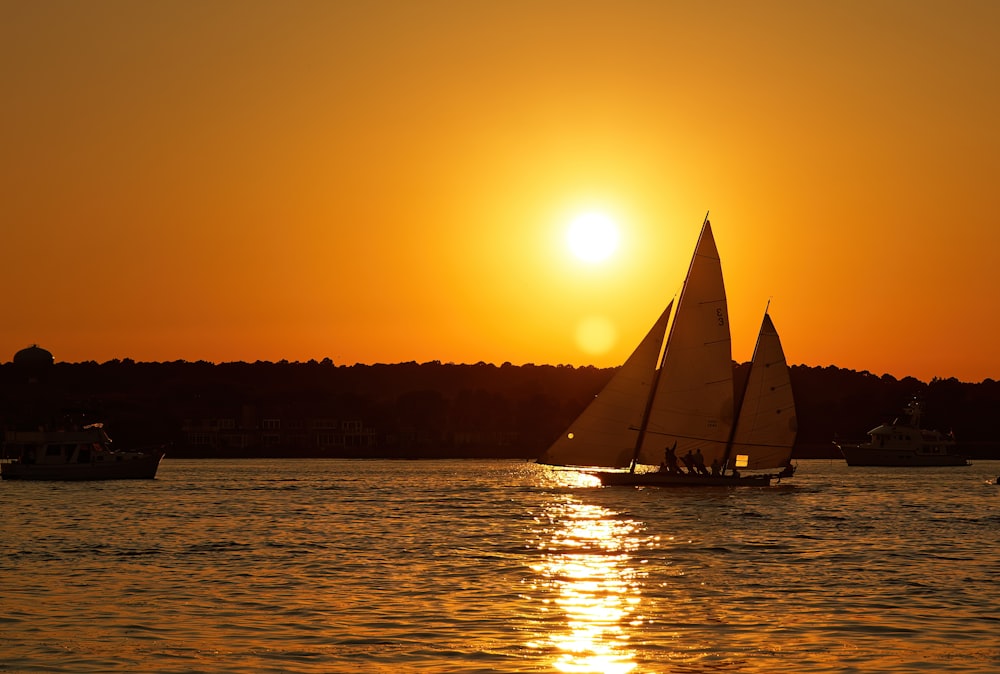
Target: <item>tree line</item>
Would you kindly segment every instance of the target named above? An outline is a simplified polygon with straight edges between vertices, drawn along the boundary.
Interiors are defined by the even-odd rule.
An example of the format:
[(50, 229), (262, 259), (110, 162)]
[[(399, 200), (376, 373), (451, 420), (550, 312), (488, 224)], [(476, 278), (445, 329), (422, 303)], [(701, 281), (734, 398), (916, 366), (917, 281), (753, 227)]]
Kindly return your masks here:
[[(570, 424), (613, 374), (613, 368), (540, 365), (421, 363), (335, 365), (332, 361), (228, 363), (186, 362), (150, 363), (124, 359), (105, 362), (61, 363), (29, 368), (13, 363), (0, 364), (0, 421), (5, 429), (32, 428), (72, 416), (105, 423), (119, 446), (168, 444), (171, 456), (252, 455), (317, 455), (302, 448), (278, 445), (270, 448), (245, 446), (221, 455), (208, 446), (193, 446), (187, 429), (198, 420), (229, 418), (240, 428), (260, 427), (263, 419), (336, 419), (355, 423), (367, 432), (368, 445), (343, 448), (332, 455), (429, 457), (446, 456), (535, 458)], [(924, 402), (924, 427), (953, 432), (964, 450), (976, 458), (1000, 458), (1000, 383), (990, 379), (974, 384), (951, 379), (917, 380), (830, 367), (791, 366), (799, 432), (794, 457), (838, 457), (834, 440), (863, 441), (869, 428), (901, 416), (905, 404), (915, 396)], [(748, 365), (734, 365), (737, 378), (744, 374)]]

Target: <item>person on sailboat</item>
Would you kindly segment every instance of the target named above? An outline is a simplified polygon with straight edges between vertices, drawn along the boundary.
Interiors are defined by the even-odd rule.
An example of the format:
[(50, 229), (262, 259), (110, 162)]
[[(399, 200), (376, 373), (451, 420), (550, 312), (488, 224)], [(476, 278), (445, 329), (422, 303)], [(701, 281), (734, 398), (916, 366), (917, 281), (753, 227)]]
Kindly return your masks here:
[(695, 463), (694, 460), (694, 456), (690, 449), (681, 457), (681, 460), (687, 469), (687, 474), (692, 475), (696, 473)]
[(721, 475), (722, 469), (722, 465), (720, 459), (717, 457), (715, 457), (712, 462), (710, 469), (712, 476), (717, 476)]
[(664, 459), (660, 467), (660, 471), (670, 474), (677, 474), (680, 472), (675, 451), (676, 449), (676, 440), (672, 447), (665, 447), (664, 452)]
[(696, 448), (693, 459), (694, 466), (698, 474), (703, 475), (708, 475), (709, 473), (705, 465), (704, 458), (700, 449), (701, 448)]

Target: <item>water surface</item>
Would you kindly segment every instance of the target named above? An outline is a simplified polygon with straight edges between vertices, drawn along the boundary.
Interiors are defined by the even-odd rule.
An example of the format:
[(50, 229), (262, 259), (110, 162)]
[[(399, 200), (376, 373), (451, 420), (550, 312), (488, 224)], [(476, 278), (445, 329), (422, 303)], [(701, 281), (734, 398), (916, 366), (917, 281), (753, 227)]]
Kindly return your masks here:
[(838, 461), (803, 461), (793, 482), (768, 489), (597, 488), (574, 472), (510, 461), (167, 460), (154, 481), (81, 483), (0, 482), (0, 672), (741, 672), (1000, 672), (1000, 546), (1000, 487), (986, 483), (1000, 474), (1000, 462), (936, 469), (850, 468)]

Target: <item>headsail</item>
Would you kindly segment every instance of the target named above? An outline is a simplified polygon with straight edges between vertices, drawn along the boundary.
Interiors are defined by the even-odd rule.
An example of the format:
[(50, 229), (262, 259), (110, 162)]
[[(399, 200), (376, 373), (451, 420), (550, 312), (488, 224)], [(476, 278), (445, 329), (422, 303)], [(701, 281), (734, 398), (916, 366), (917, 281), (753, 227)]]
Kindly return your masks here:
[(676, 453), (680, 457), (689, 450), (700, 449), (707, 464), (711, 464), (714, 459), (723, 460), (733, 421), (733, 376), (729, 317), (721, 264), (710, 223), (707, 216), (686, 278), (668, 340), (661, 372), (646, 433), (638, 458), (640, 464), (659, 464), (665, 447), (677, 443)]
[(740, 455), (747, 456), (746, 469), (766, 469), (782, 467), (789, 462), (797, 430), (797, 424), (793, 395), (788, 368), (778, 334), (769, 315), (765, 313), (756, 344), (745, 391), (736, 423), (730, 457), (735, 458)]
[(619, 467), (627, 466), (632, 459), (645, 403), (648, 399), (672, 306), (671, 302), (639, 345), (590, 404), (570, 426), (538, 460), (543, 463), (562, 465)]

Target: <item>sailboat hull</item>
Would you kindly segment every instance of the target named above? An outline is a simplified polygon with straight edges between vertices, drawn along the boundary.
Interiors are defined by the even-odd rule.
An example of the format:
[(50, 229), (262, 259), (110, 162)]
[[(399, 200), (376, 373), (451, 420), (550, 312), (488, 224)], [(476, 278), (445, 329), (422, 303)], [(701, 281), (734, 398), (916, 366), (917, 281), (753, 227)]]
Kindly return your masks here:
[(588, 473), (600, 479), (604, 486), (650, 486), (673, 487), (723, 487), (746, 486), (765, 487), (770, 485), (773, 475), (767, 474), (758, 474), (735, 477), (730, 475), (724, 476), (675, 474), (659, 472), (636, 473), (601, 471), (593, 471)]

